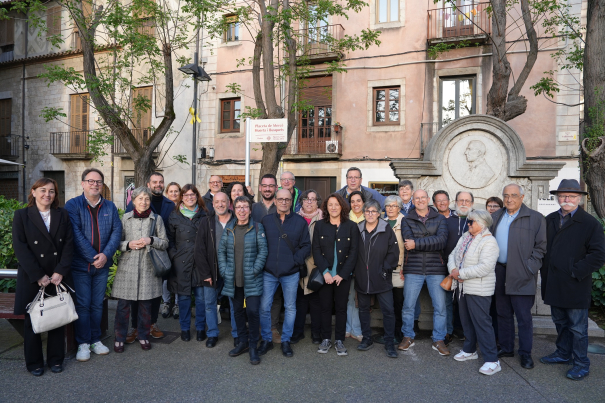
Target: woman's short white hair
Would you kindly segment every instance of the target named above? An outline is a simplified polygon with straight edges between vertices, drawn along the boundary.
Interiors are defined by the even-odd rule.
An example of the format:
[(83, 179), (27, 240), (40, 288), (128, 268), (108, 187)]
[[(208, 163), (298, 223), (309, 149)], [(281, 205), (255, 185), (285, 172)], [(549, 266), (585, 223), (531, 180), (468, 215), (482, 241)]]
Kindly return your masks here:
[(485, 210), (481, 209), (477, 209), (470, 212), (468, 216), (468, 219), (474, 221), (478, 223), (484, 228), (490, 228), (493, 222), (493, 220), (490, 214), (490, 213)]
[(146, 186), (142, 186), (133, 190), (131, 197), (132, 200), (136, 199), (136, 198), (142, 194), (146, 194), (150, 199), (152, 198), (152, 194), (151, 190), (147, 187)]
[(403, 208), (403, 204), (402, 200), (399, 196), (393, 195), (389, 195), (391, 196), (387, 196), (384, 202), (384, 204), (385, 206), (394, 202), (398, 205), (399, 209), (401, 209)]

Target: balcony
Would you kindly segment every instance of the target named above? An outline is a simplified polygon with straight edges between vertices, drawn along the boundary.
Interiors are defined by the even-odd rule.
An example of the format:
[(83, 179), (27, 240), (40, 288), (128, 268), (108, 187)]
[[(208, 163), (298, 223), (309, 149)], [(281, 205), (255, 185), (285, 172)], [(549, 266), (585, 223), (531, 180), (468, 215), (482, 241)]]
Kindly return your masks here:
[[(152, 128), (145, 129), (131, 129), (132, 134), (134, 135), (138, 142), (142, 145), (148, 141), (151, 136), (153, 132)], [(114, 155), (123, 158), (131, 158), (122, 143), (118, 136), (114, 136), (113, 151)], [(159, 154), (157, 147), (153, 154), (153, 157), (157, 157)]]
[(0, 159), (3, 159), (11, 161), (16, 161), (19, 156), (19, 149), (20, 143), (14, 136), (8, 137), (0, 137)]
[(88, 148), (88, 143), (90, 131), (73, 131), (69, 132), (50, 132), (50, 154), (51, 154), (60, 159), (67, 160), (88, 160), (92, 158), (92, 154), (89, 153)]
[[(302, 138), (299, 136), (292, 138), (283, 156), (284, 160), (323, 160), (338, 159), (342, 156), (343, 144), (342, 127), (337, 134), (332, 127), (331, 129), (325, 129), (328, 135), (324, 137)], [(319, 134), (319, 130), (316, 132)]]
[(305, 28), (299, 30), (299, 43), (297, 49), (297, 57), (307, 56), (311, 64), (317, 64), (337, 60), (345, 55), (331, 43), (333, 39), (339, 40), (344, 38), (344, 28), (339, 24), (333, 25), (325, 25), (314, 28)]
[(486, 42), (491, 31), (491, 18), (487, 11), (490, 4), (489, 2), (475, 3), (469, 5), (453, 6), (428, 10), (427, 40), (431, 44), (443, 42), (452, 42), (471, 41), (471, 43), (482, 42)]

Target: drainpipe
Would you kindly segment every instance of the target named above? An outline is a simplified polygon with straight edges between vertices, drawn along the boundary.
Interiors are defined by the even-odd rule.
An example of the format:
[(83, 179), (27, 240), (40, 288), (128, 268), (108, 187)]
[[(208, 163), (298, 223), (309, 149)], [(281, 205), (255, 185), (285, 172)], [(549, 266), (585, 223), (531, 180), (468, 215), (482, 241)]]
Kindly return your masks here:
[(26, 18), (25, 27), (25, 54), (22, 67), (22, 89), (21, 94), (22, 98), (21, 103), (21, 121), (22, 159), (23, 166), (22, 189), (23, 202), (26, 203), (27, 202), (26, 179), (25, 140), (26, 140), (25, 133), (25, 84), (26, 64), (26, 60), (28, 56), (28, 19), (27, 12), (25, 14)]

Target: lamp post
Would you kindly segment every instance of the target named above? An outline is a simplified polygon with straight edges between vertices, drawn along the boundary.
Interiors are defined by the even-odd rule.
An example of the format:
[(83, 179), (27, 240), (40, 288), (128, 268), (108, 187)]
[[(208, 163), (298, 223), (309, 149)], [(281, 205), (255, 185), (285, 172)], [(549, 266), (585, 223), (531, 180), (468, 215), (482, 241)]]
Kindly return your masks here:
[(9, 145), (9, 151), (11, 156), (14, 149), (15, 153), (17, 148), (11, 144), (13, 139), (21, 138), (22, 140), (22, 190), (23, 202), (25, 203), (27, 202), (26, 179), (26, 167), (25, 150), (29, 149), (29, 145), (25, 143), (29, 138), (29, 136), (20, 135), (12, 133), (5, 137)]
[(198, 81), (207, 82), (211, 81), (210, 77), (198, 63), (199, 60), (198, 55), (199, 33), (199, 29), (198, 29), (193, 63), (180, 67), (179, 70), (188, 75), (191, 75), (194, 81), (193, 108), (193, 128), (192, 151), (192, 181), (191, 183), (195, 185), (196, 175), (196, 145), (197, 141), (196, 137), (197, 119), (196, 121), (197, 113), (197, 99)]

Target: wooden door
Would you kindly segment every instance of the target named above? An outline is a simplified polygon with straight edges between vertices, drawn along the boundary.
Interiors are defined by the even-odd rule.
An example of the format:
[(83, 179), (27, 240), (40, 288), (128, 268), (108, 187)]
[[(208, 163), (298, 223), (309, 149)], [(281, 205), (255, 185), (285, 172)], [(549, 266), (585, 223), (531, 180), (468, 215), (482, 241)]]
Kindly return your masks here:
[(472, 20), (474, 16), (473, 11), (475, 5), (473, 0), (456, 0), (456, 7), (450, 7), (445, 9), (445, 12), (443, 26), (443, 37), (456, 37), (473, 35), (474, 32)]
[(304, 189), (312, 189), (316, 191), (323, 201), (331, 194), (330, 189), (330, 177), (306, 177), (305, 180), (305, 184)]
[(86, 153), (87, 145), (87, 139), (89, 127), (89, 94), (73, 94), (71, 97), (71, 119), (70, 142), (69, 153), (80, 154)]
[[(11, 133), (11, 125), (12, 103), (12, 99), (0, 99), (0, 156), (3, 158), (8, 158), (12, 155), (11, 150), (11, 143), (7, 138)], [(12, 141), (16, 141), (14, 138)]]
[(299, 116), (298, 133), (298, 153), (304, 153), (325, 154), (325, 142), (332, 140), (332, 76), (309, 78), (300, 94), (301, 101), (312, 107), (308, 110), (301, 112)]
[(58, 188), (56, 197), (58, 198), (59, 202), (59, 207), (63, 207), (65, 204), (65, 171), (43, 171), (43, 176), (50, 179), (54, 179), (57, 183)]

